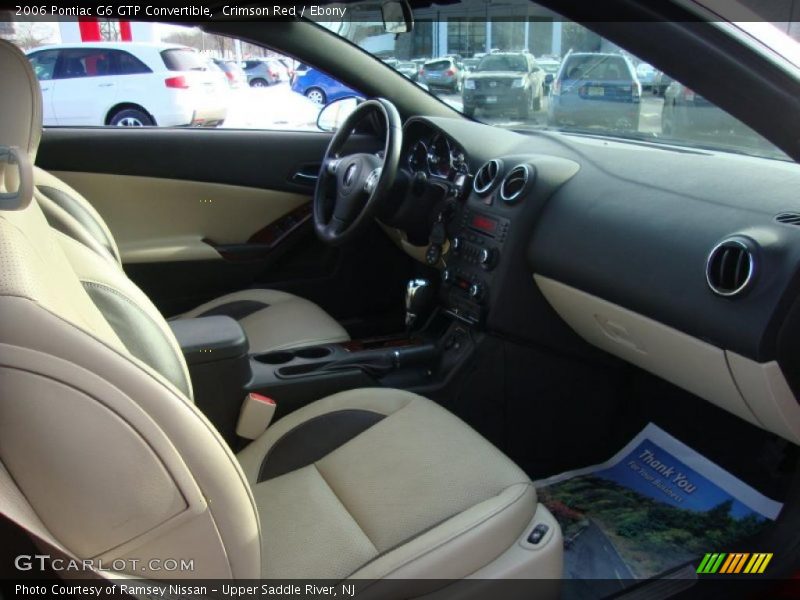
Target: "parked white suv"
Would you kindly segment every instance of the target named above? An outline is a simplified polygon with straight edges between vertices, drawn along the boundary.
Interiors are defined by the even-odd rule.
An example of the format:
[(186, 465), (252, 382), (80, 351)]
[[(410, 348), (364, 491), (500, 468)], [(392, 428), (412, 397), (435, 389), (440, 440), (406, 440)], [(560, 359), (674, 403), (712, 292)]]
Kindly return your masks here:
[(217, 69), (211, 69), (206, 58), (194, 50), (180, 45), (126, 42), (100, 42), (96, 43), (60, 44), (41, 47), (28, 52), (28, 57), (39, 80), (43, 96), (44, 126), (147, 126), (220, 125), (226, 116), (229, 90), (224, 75)]

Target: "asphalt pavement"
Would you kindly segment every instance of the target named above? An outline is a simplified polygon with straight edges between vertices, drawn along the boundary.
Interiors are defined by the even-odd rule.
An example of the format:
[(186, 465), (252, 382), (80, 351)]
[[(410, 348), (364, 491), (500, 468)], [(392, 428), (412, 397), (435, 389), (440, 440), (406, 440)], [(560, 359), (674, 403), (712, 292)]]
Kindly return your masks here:
[[(319, 107), (299, 93), (293, 92), (288, 83), (284, 82), (272, 86), (255, 88), (246, 87), (231, 90), (228, 113), (223, 128), (264, 129), (316, 130), (316, 119), (319, 111)], [(540, 110), (532, 113), (528, 119), (523, 120), (511, 114), (488, 113), (480, 110), (475, 115), (477, 119), (488, 124), (511, 128), (537, 128), (548, 126), (546, 97)], [(662, 99), (646, 92), (642, 99), (639, 131), (643, 133), (661, 133)], [(456, 94), (433, 92), (443, 101), (461, 112), (463, 106), (461, 94)]]
[[(566, 577), (573, 579), (608, 579), (620, 581), (635, 579), (633, 574), (625, 563), (612, 543), (604, 533), (591, 519), (589, 525), (574, 541), (565, 554), (564, 568)], [(620, 585), (618, 589), (623, 589), (624, 585)]]
[[(493, 113), (478, 110), (475, 115), (476, 119), (485, 123), (504, 127), (517, 128), (524, 128), (529, 127), (536, 128), (548, 126), (547, 107), (548, 98), (544, 98), (541, 111), (532, 112), (528, 119), (523, 120), (511, 114)], [(646, 134), (661, 133), (661, 114), (663, 106), (663, 99), (645, 91), (642, 98), (639, 131)], [(442, 100), (460, 112), (463, 108), (462, 95), (435, 91), (434, 94)]]

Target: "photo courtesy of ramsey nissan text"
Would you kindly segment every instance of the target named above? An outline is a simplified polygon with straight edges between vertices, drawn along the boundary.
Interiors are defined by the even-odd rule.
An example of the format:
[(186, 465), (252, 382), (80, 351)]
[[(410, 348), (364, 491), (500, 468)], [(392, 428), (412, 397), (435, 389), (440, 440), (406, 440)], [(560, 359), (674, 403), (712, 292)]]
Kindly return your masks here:
[(0, 600), (39, 598), (473, 600), (793, 599), (800, 597), (800, 20), (800, 0), (351, 0), (304, 2), (75, 2), (0, 5)]

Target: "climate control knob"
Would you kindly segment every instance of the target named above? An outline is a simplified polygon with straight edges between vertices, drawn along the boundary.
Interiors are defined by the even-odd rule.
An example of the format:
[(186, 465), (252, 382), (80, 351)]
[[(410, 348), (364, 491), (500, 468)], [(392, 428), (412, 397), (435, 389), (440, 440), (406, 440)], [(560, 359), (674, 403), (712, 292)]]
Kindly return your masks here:
[(495, 264), (497, 255), (497, 251), (493, 249), (487, 248), (483, 248), (479, 251), (478, 258), (479, 263), (484, 269), (489, 270), (493, 268)]
[(484, 285), (478, 282), (471, 285), (468, 291), (470, 297), (477, 301), (481, 301), (485, 297), (486, 293), (486, 289)]

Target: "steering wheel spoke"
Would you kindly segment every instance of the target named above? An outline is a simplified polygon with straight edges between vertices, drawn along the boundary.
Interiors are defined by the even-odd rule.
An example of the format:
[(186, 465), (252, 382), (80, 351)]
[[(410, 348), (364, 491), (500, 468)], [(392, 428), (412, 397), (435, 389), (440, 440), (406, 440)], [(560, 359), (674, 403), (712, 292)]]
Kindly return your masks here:
[(371, 196), (376, 188), (381, 176), (382, 171), (382, 167), (377, 167), (369, 173), (364, 183), (364, 190), (367, 195)]
[(342, 160), (342, 159), (338, 157), (334, 157), (326, 160), (324, 164), (325, 171), (328, 175), (335, 176), (338, 167)]

